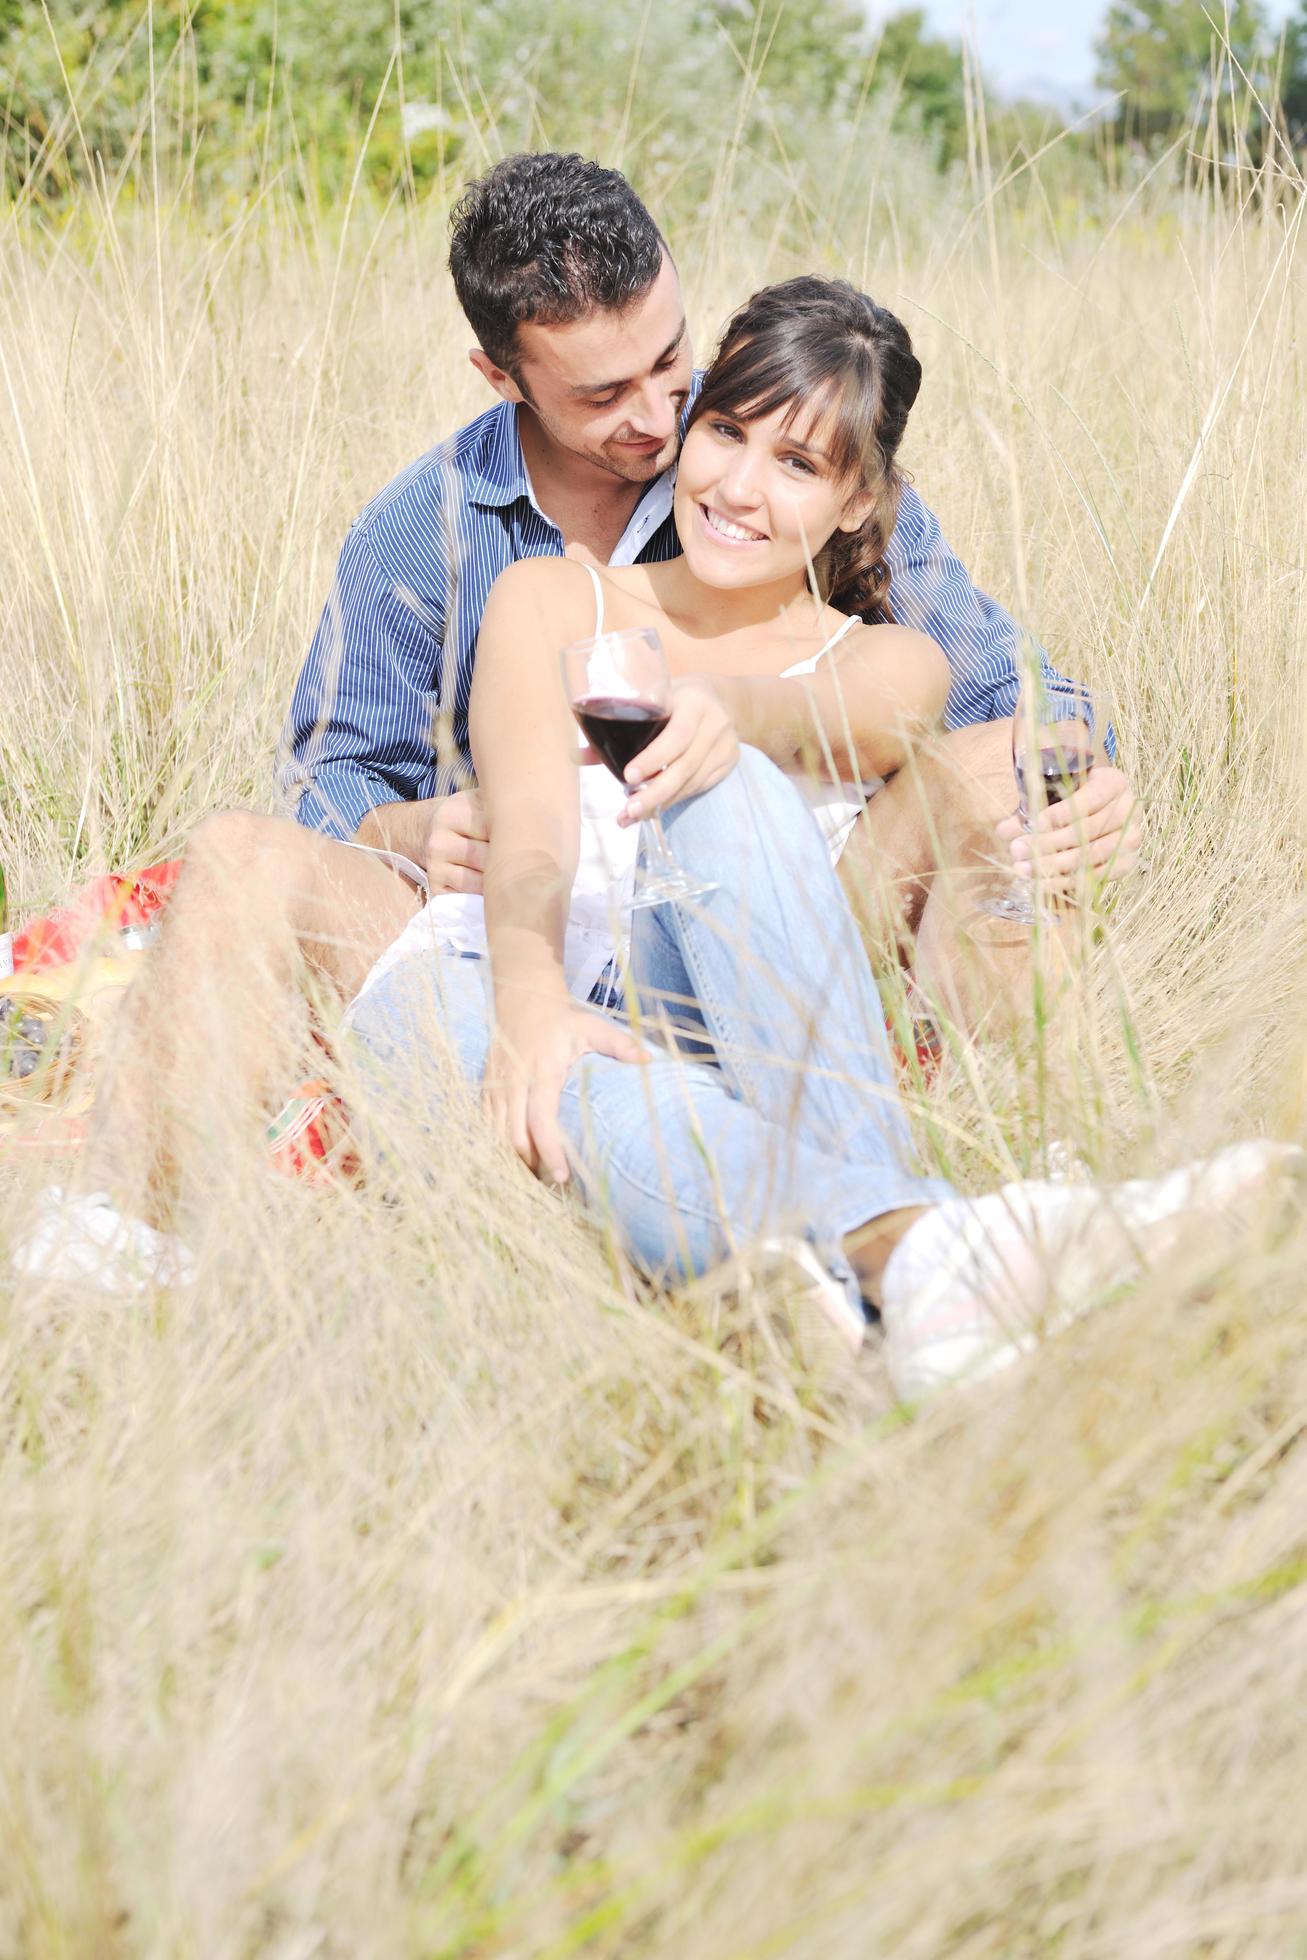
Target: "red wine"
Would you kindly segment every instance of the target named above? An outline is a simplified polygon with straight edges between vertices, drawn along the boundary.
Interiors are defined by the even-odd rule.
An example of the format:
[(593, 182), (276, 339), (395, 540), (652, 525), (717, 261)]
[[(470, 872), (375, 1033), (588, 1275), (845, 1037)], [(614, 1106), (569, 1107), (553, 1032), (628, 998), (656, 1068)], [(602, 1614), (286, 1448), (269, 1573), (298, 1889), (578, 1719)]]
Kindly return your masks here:
[(621, 781), (629, 762), (661, 733), (670, 718), (670, 711), (649, 701), (626, 697), (588, 696), (573, 703), (573, 711), (589, 742), (601, 756), (611, 772)]
[[(1088, 776), (1093, 762), (1092, 751), (1046, 746), (1041, 748), (1039, 772), (1043, 787), (1043, 802), (1048, 805), (1058, 803), (1075, 792)], [(1018, 762), (1016, 773), (1021, 809), (1026, 813), (1029, 808), (1024, 767)]]

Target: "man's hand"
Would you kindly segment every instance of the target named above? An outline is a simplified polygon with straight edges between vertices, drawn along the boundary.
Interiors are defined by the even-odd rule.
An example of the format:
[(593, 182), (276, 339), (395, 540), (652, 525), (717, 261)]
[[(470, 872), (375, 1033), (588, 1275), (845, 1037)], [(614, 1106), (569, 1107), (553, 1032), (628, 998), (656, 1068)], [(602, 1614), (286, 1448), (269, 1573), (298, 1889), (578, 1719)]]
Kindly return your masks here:
[(1085, 873), (1095, 879), (1123, 877), (1137, 863), (1142, 841), (1142, 813), (1136, 794), (1124, 774), (1112, 765), (1102, 764), (1094, 767), (1084, 783), (1071, 797), (1042, 809), (1028, 832), (1015, 812), (997, 825), (997, 836), (1008, 845), (1017, 876), (1032, 877), (1037, 853), (1042, 888), (1054, 894), (1072, 895)]
[(558, 1115), (561, 1092), (570, 1069), (585, 1053), (597, 1053), (630, 1063), (647, 1063), (648, 1053), (634, 1035), (611, 1020), (574, 1002), (546, 1003), (536, 1001), (507, 1014), (501, 1009), (484, 1076), (483, 1106), (497, 1134), (508, 1143), (538, 1177), (560, 1186), (569, 1180), (569, 1167)]
[(432, 800), (425, 806), (431, 813), (426, 835), (424, 863), (432, 896), (447, 892), (482, 895), (489, 834), (481, 793), (474, 787)]
[(739, 756), (739, 738), (721, 686), (705, 676), (689, 676), (673, 682), (671, 693), (672, 712), (666, 727), (627, 767), (624, 780), (630, 785), (642, 785), (638, 794), (632, 794), (617, 821), (622, 827), (638, 822), (656, 811), (715, 786), (735, 767)]
[(431, 896), (452, 892), (481, 895), (487, 855), (488, 829), (480, 792), (474, 787), (441, 797), (381, 804), (367, 814), (356, 833), (358, 843), (393, 850), (413, 860), (427, 872)]

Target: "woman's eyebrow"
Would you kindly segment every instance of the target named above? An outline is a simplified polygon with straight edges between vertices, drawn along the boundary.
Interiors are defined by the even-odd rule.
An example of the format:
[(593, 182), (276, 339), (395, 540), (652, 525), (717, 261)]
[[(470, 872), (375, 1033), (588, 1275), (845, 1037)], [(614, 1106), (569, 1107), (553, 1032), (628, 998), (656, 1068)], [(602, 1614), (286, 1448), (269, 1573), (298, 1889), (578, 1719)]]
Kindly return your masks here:
[(814, 444), (789, 434), (785, 434), (782, 439), (784, 446), (799, 450), (807, 454), (828, 462), (831, 460), (829, 452)]

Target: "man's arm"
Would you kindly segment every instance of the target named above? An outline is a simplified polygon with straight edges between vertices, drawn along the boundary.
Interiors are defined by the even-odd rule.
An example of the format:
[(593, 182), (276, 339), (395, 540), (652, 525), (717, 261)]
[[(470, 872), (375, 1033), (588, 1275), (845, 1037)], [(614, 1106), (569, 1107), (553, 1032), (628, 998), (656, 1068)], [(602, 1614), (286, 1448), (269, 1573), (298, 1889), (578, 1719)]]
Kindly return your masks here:
[[(431, 798), (437, 785), (433, 740), (438, 702), (442, 617), (433, 617), (412, 595), (401, 592), (377, 559), (365, 533), (355, 528), (346, 539), (329, 599), (293, 695), (278, 776), (283, 792), (298, 797), (296, 816), (302, 825), (341, 839), (351, 840), (371, 813), (390, 805)], [(390, 847), (422, 859), (397, 838)]]
[[(945, 652), (952, 673), (944, 719), (946, 727), (953, 728), (1010, 717), (1015, 711), (1022, 661), (1022, 634), (1009, 613), (973, 584), (964, 566), (944, 539), (939, 522), (910, 484), (903, 489), (897, 523), (885, 557), (891, 572), (890, 603), (897, 621), (923, 632)], [(1041, 665), (1050, 679), (1061, 680), (1043, 647), (1038, 648)]]
[(360, 822), (355, 842), (396, 852), (408, 858), (426, 871), (430, 896), (451, 892), (480, 895), (487, 858), (488, 831), (480, 789), (473, 788), (414, 801), (396, 801), (375, 806)]
[[(1014, 714), (1025, 655), (1020, 630), (1005, 610), (974, 585), (943, 537), (938, 521), (911, 486), (906, 487), (887, 557), (892, 575), (890, 598), (896, 619), (926, 632), (946, 652), (952, 675), (944, 723), (951, 728), (1010, 718)], [(1042, 870), (1050, 882), (1068, 881), (1088, 862), (1095, 871), (1111, 877), (1123, 876), (1137, 861), (1142, 835), (1140, 806), (1128, 780), (1119, 768), (1115, 729), (1109, 726), (1103, 735), (1106, 760), (1074, 796), (1040, 814), (1033, 838), (1014, 815), (999, 826), (998, 836), (1011, 847), (1018, 870), (1029, 870), (1033, 851), (1039, 851)], [(1052, 687), (1068, 685), (1041, 646), (1037, 649), (1043, 674)]]

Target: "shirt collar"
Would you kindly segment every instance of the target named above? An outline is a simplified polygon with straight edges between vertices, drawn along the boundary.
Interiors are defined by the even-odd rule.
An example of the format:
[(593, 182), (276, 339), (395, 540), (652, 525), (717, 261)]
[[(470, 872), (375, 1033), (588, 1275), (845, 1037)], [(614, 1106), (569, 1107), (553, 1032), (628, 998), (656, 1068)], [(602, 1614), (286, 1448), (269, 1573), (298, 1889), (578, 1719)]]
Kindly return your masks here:
[(490, 425), (482, 452), (480, 474), (469, 489), (470, 500), (478, 505), (494, 508), (503, 507), (522, 499), (534, 501), (522, 451), (517, 423), (517, 403), (503, 402), (488, 417)]
[[(481, 470), (469, 493), (472, 503), (497, 509), (524, 498), (538, 509), (523, 456), (518, 426), (517, 403), (502, 402), (489, 414), (490, 427), (482, 450)], [(704, 370), (695, 370), (690, 391), (680, 419), (680, 431), (683, 436), (691, 407), (702, 385)], [(656, 484), (674, 482), (675, 466), (674, 462)], [(662, 516), (670, 509), (670, 498)]]
[(612, 566), (633, 564), (653, 535), (672, 515), (677, 466), (675, 461), (647, 487), (609, 561)]
[[(470, 501), (484, 508), (502, 508), (524, 499), (542, 516), (522, 453), (516, 403), (503, 402), (489, 416), (490, 426), (482, 449), (480, 473), (469, 490)], [(677, 468), (676, 460), (647, 487), (629, 522), (612, 560), (614, 564), (632, 562), (652, 535), (671, 515)], [(702, 378), (697, 372), (681, 420), (681, 434)]]

